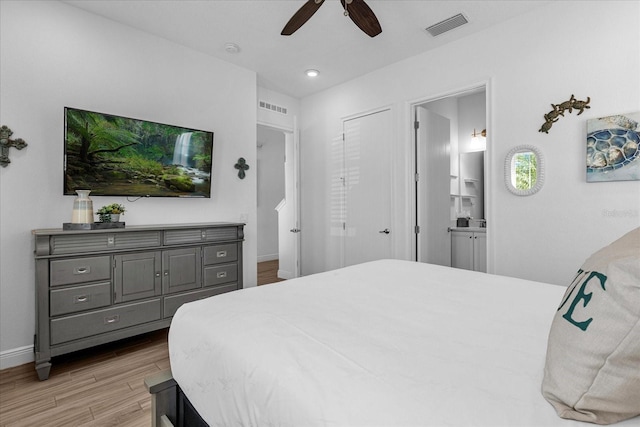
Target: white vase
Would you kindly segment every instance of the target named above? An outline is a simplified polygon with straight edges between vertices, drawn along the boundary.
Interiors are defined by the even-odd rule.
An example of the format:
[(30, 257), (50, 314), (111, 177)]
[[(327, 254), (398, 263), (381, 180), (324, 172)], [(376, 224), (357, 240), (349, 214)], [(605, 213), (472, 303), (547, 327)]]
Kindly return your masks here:
[(78, 195), (74, 200), (72, 218), (71, 222), (75, 224), (85, 224), (94, 222), (93, 203), (89, 196), (90, 190), (75, 190)]

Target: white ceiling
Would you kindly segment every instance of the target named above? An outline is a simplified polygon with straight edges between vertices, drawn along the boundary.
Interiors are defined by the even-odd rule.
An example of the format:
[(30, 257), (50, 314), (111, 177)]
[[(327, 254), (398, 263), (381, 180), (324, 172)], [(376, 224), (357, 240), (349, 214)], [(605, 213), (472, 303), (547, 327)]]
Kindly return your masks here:
[[(359, 29), (345, 16), (339, 0), (326, 0), (316, 14), (292, 36), (281, 36), (280, 32), (291, 16), (304, 4), (305, 0), (81, 0), (65, 0), (66, 3), (169, 40), (256, 72), (259, 86), (298, 98), (303, 97), (362, 75), (384, 66), (465, 37), (549, 3), (549, 0), (476, 0), (464, 1), (442, 0), (366, 0), (377, 17), (384, 31), (372, 39)], [(424, 28), (462, 12), (470, 23), (434, 38)], [(241, 52), (232, 55), (225, 50), (225, 44), (230, 42), (238, 44)], [(303, 74), (309, 68), (319, 69), (321, 75), (313, 80)]]

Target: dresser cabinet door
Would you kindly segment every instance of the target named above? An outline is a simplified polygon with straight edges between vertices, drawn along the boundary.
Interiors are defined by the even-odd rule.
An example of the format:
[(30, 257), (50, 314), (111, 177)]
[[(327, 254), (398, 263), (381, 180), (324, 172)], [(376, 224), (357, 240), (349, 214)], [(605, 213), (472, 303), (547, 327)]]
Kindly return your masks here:
[(119, 303), (161, 295), (161, 286), (162, 280), (161, 273), (162, 269), (161, 262), (161, 253), (157, 251), (152, 252), (138, 253), (114, 255), (115, 265), (114, 275), (115, 295), (114, 302)]
[(179, 249), (163, 251), (162, 256), (162, 289), (164, 294), (179, 292), (195, 289), (201, 287), (201, 247), (191, 248)]

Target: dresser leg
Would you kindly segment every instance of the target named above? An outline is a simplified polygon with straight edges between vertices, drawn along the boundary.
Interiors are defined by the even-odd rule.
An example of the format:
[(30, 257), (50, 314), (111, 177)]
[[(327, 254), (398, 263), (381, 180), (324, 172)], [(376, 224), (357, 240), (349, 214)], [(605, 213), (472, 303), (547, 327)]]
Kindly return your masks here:
[(46, 380), (49, 378), (50, 370), (52, 365), (49, 361), (45, 361), (45, 362), (38, 363), (35, 368), (37, 372), (39, 380), (41, 381)]

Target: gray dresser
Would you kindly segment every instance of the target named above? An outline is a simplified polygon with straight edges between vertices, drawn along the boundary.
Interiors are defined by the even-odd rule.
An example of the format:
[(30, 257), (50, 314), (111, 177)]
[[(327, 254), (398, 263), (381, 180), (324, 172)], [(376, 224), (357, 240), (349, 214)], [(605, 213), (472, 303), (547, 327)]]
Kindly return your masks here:
[(174, 314), (181, 304), (242, 288), (242, 248), (244, 223), (200, 223), (192, 224), (140, 226), (103, 230), (64, 231), (60, 229), (47, 229), (35, 230), (36, 303), (35, 366), (40, 380), (48, 379), (52, 357), (147, 332), (168, 327)]

